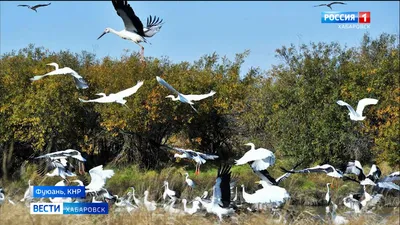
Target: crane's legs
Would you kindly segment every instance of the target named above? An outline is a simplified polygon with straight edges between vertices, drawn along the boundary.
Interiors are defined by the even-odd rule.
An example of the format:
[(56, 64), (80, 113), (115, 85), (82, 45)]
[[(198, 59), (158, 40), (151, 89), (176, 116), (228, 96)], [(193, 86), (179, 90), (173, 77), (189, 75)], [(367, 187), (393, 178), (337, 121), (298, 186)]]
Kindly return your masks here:
[(140, 57), (141, 57), (140, 60), (142, 62), (144, 62), (144, 48), (141, 44), (137, 43), (141, 48)]

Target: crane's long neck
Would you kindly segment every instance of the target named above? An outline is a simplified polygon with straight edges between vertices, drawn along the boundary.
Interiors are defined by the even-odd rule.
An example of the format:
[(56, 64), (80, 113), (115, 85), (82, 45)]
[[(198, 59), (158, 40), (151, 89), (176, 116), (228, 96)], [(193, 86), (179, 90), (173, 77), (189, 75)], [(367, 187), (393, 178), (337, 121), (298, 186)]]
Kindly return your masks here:
[(246, 195), (248, 194), (245, 192), (245, 186), (243, 184), (242, 188), (243, 196)]
[(186, 181), (188, 179), (189, 175), (187, 173), (186, 176)]
[(169, 98), (173, 101), (178, 101), (179, 100), (179, 96), (175, 97), (174, 95), (168, 95), (167, 98)]
[(186, 201), (183, 201), (183, 205), (184, 211), (187, 211), (187, 208)]
[(252, 143), (247, 144), (250, 146), (251, 146), (251, 150), (255, 150), (255, 145)]
[(118, 35), (122, 32), (121, 31), (117, 31), (111, 28), (107, 28), (111, 31), (110, 32), (115, 34)]

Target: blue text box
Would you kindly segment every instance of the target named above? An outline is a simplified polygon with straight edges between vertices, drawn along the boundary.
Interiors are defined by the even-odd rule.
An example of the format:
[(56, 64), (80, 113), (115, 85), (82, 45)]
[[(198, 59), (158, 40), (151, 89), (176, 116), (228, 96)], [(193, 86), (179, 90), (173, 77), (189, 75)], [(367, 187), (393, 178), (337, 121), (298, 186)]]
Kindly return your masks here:
[(36, 198), (45, 198), (64, 197), (72, 197), (74, 198), (85, 197), (85, 190), (84, 186), (34, 186), (33, 189), (33, 197)]
[(328, 12), (321, 12), (321, 23), (358, 23), (358, 12), (344, 12), (334, 11), (330, 11)]
[(108, 214), (108, 203), (63, 203), (63, 214)]

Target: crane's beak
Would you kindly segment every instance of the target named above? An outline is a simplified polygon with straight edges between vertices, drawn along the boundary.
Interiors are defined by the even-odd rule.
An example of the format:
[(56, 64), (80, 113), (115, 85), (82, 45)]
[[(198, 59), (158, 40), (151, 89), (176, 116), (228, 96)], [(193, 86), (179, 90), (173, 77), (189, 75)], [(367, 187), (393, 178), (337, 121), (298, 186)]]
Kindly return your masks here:
[(255, 183), (260, 184), (260, 181), (255, 181)]
[(107, 33), (105, 32), (104, 32), (96, 39), (98, 40)]

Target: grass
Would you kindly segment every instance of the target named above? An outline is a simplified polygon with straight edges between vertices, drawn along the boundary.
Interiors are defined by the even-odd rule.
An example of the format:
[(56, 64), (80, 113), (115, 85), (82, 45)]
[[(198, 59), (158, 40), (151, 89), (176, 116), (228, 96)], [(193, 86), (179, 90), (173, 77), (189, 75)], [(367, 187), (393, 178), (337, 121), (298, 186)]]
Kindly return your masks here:
[[(85, 224), (175, 224), (189, 224), (193, 225), (200, 224), (215, 224), (219, 220), (213, 215), (174, 216), (166, 214), (161, 210), (154, 213), (149, 213), (145, 211), (134, 212), (132, 215), (115, 213), (111, 210), (109, 215), (29, 215), (29, 209), (17, 201), (22, 198), (27, 186), (27, 179), (31, 180), (33, 185), (54, 185), (60, 178), (48, 177), (44, 178), (36, 175), (34, 166), (27, 166), (20, 180), (10, 182), (5, 186), (6, 194), (16, 202), (17, 206), (6, 204), (0, 207), (0, 224), (41, 224), (72, 224), (76, 225)], [(162, 185), (164, 180), (168, 180), (171, 188), (182, 192), (182, 198), (191, 199), (202, 194), (204, 190), (208, 190), (211, 195), (218, 168), (211, 165), (202, 168), (201, 173), (195, 177), (193, 166), (167, 167), (160, 171), (143, 170), (134, 165), (122, 169), (114, 168), (115, 175), (107, 181), (106, 187), (111, 193), (123, 196), (129, 191), (131, 186), (135, 187), (136, 196), (142, 197), (147, 188), (150, 192), (149, 199), (160, 202), (163, 190)], [(321, 224), (321, 219), (314, 220), (318, 214), (316, 210), (322, 207), (312, 207), (304, 210), (304, 206), (317, 206), (322, 204), (326, 191), (326, 183), (332, 183), (332, 200), (338, 205), (340, 210), (345, 210), (341, 199), (352, 192), (357, 192), (360, 186), (355, 183), (345, 182), (320, 174), (294, 174), (283, 182), (283, 186), (287, 189), (291, 196), (290, 200), (284, 208), (292, 217), (292, 224)], [(230, 218), (224, 219), (224, 224), (280, 224), (268, 213), (256, 213), (240, 212)], [(254, 183), (258, 179), (247, 165), (243, 166), (233, 166), (232, 171), (232, 176), (238, 187), (238, 196), (241, 197), (241, 184), (246, 185), (246, 192), (253, 193), (258, 187)], [(395, 208), (390, 214), (393, 216), (383, 218), (377, 215), (373, 216), (369, 215), (353, 218), (350, 224), (399, 224), (399, 209)], [(381, 206), (399, 206), (400, 199), (398, 195), (386, 196)], [(194, 180), (197, 186), (192, 190), (186, 187), (183, 174), (189, 172), (190, 178)], [(282, 172), (275, 166), (270, 170), (273, 177), (281, 176)], [(177, 208), (182, 208), (181, 204), (177, 203)], [(338, 211), (340, 216), (345, 213)], [(384, 170), (384, 174), (390, 173)]]
[[(84, 225), (88, 224), (99, 225), (112, 225), (116, 224), (133, 225), (141, 225), (152, 224), (161, 225), (184, 224), (199, 225), (218, 224), (218, 219), (213, 215), (205, 215), (203, 213), (192, 215), (172, 215), (165, 213), (161, 210), (156, 211), (152, 213), (142, 210), (134, 212), (130, 215), (126, 213), (115, 213), (111, 210), (109, 215), (31, 215), (28, 208), (22, 205), (13, 206), (9, 204), (5, 204), (0, 209), (0, 224), (15, 225), (27, 224), (38, 225), (71, 225)], [(225, 218), (221, 224), (239, 224), (243, 225), (264, 224), (284, 224), (277, 221), (277, 218), (273, 218), (270, 213), (243, 213), (236, 214), (229, 218)], [(394, 209), (390, 217), (383, 217), (373, 214), (368, 214), (350, 217), (346, 216), (350, 221), (350, 224), (354, 225), (377, 224), (388, 224), (392, 225), (399, 224), (399, 209)], [(319, 218), (312, 210), (304, 210), (301, 212), (299, 211), (292, 215), (291, 224), (301, 225), (318, 224), (328, 224), (330, 218)]]
[[(144, 190), (149, 190), (149, 199), (157, 201), (161, 201), (163, 190), (162, 183), (167, 180), (171, 189), (180, 191), (182, 198), (191, 199), (202, 194), (206, 190), (211, 194), (216, 177), (218, 168), (212, 165), (203, 166), (200, 175), (194, 175), (194, 167), (190, 163), (189, 166), (173, 167), (169, 167), (165, 168), (160, 171), (148, 170), (144, 170), (135, 165), (119, 169), (114, 167), (115, 175), (107, 180), (106, 187), (111, 193), (120, 196), (124, 195), (134, 187), (137, 196), (143, 196)], [(281, 184), (291, 194), (290, 204), (294, 205), (311, 206), (317, 206), (323, 204), (326, 191), (326, 183), (331, 183), (331, 193), (332, 199), (338, 206), (343, 206), (342, 199), (349, 194), (359, 191), (360, 186), (353, 182), (344, 182), (341, 180), (329, 177), (323, 174), (293, 174)], [(34, 164), (26, 167), (26, 172), (22, 174), (22, 179), (8, 183), (5, 187), (6, 193), (13, 199), (21, 199), (27, 187), (28, 179), (30, 179), (32, 185), (53, 185), (60, 180), (56, 177), (40, 177), (35, 172)], [(249, 166), (232, 166), (232, 180), (236, 181), (236, 185), (238, 188), (238, 196), (241, 197), (241, 190), (240, 185), (244, 184), (246, 188), (246, 193), (252, 193), (260, 188), (255, 183), (258, 179)], [(400, 206), (400, 197), (394, 190), (384, 197), (384, 206)], [(185, 171), (189, 173), (191, 179), (195, 182), (196, 186), (193, 190), (189, 189), (186, 184), (184, 175)], [(279, 170), (279, 166), (274, 166), (271, 170), (271, 175), (276, 178), (284, 173)], [(387, 174), (392, 171), (384, 171), (389, 168), (382, 166), (383, 174)], [(371, 193), (371, 187), (367, 187), (367, 191)]]

